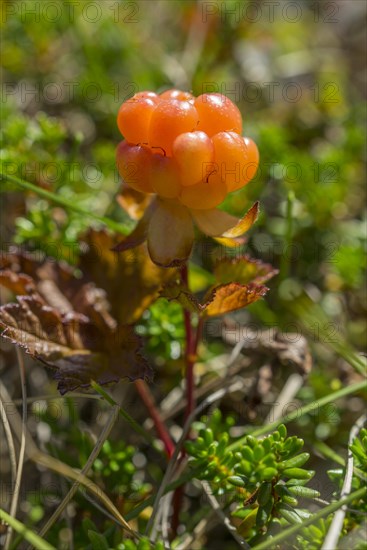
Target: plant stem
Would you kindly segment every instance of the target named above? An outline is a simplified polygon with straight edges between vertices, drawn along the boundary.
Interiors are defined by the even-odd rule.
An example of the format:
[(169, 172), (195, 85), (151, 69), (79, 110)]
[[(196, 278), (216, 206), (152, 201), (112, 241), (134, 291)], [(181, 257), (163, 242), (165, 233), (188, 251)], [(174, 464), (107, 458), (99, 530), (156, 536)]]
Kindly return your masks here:
[(164, 445), (167, 454), (170, 459), (174, 451), (175, 446), (155, 404), (153, 398), (149, 389), (146, 383), (142, 380), (137, 380), (135, 383), (136, 388), (152, 419), (154, 423), (157, 432), (160, 438)]
[(171, 524), (172, 534), (172, 538), (173, 540), (176, 536), (179, 525), (179, 519), (184, 493), (184, 485), (180, 485), (182, 486), (177, 487), (174, 493), (172, 501), (172, 508), (173, 508)]

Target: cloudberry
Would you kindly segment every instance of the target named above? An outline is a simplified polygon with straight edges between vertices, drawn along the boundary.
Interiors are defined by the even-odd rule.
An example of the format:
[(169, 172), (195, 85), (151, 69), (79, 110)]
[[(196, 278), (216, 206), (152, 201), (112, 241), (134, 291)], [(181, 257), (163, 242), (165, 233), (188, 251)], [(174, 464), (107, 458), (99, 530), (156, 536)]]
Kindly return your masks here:
[(194, 104), (197, 110), (199, 117), (199, 123), (197, 129), (206, 132), (209, 137), (224, 131), (232, 131), (241, 134), (242, 132), (242, 119), (240, 111), (234, 103), (228, 98), (221, 94), (213, 93), (211, 94), (203, 94), (196, 98)]
[(254, 177), (259, 163), (259, 153), (255, 143), (250, 138), (242, 136), (242, 118), (239, 110), (229, 99), (219, 93), (203, 94), (196, 98), (191, 93), (171, 88), (158, 95), (148, 91), (139, 92), (121, 106), (118, 115), (118, 126), (124, 138), (116, 150), (117, 169), (127, 186), (143, 194), (157, 194), (145, 201), (149, 204), (133, 232), (120, 243), (120, 250), (127, 250), (147, 240), (149, 256), (157, 265), (168, 267), (182, 265), (189, 257), (194, 241), (194, 223), (207, 235), (220, 239), (221, 244), (234, 247), (237, 241), (253, 224), (258, 214), (258, 202), (254, 205), (242, 219), (238, 220), (216, 207), (222, 203), (228, 193), (240, 189)]
[(150, 193), (154, 192), (151, 186), (150, 181), (152, 155), (151, 151), (145, 147), (138, 145), (137, 146), (128, 144), (125, 140), (119, 144), (116, 153), (116, 157), (117, 167), (120, 174), (125, 183), (136, 190), (145, 193)]
[(190, 132), (180, 134), (175, 140), (173, 144), (173, 155), (177, 162), (179, 168), (181, 184), (184, 186), (190, 186), (200, 182), (206, 178), (208, 165), (212, 164), (214, 160), (214, 149), (212, 141), (204, 132), (200, 131)]
[(220, 204), (228, 193), (239, 189), (248, 183), (255, 175), (259, 160), (259, 154), (255, 143), (249, 138), (241, 137), (242, 121), (240, 112), (230, 99), (220, 94), (203, 94), (196, 98), (191, 93), (171, 88), (158, 95), (154, 92), (146, 91), (139, 92), (121, 105), (118, 115), (118, 126), (125, 139), (120, 145), (117, 151), (117, 167), (126, 184), (138, 191), (145, 193), (155, 193), (164, 199), (177, 201), (189, 209), (205, 210), (214, 208)]
[(185, 132), (195, 131), (198, 121), (198, 114), (194, 106), (189, 101), (181, 101), (177, 99), (164, 99), (154, 108), (150, 121), (148, 142), (151, 147), (161, 147), (167, 156), (171, 156), (173, 142), (177, 136)]

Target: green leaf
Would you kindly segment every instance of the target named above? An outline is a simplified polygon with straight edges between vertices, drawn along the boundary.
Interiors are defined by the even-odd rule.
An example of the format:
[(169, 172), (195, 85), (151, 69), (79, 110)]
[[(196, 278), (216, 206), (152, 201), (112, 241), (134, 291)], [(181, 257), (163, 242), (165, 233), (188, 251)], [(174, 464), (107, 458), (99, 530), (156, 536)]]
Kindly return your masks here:
[(227, 479), (228, 482), (232, 485), (239, 487), (245, 487), (246, 485), (242, 477), (238, 476), (229, 476)]
[(109, 550), (109, 545), (103, 535), (97, 532), (92, 530), (88, 530), (88, 537), (92, 545), (93, 550)]
[(204, 434), (203, 436), (205, 441), (208, 446), (212, 444), (214, 440), (213, 431), (209, 428), (208, 428), (204, 430)]
[(287, 429), (285, 425), (284, 424), (280, 424), (277, 431), (279, 432), (280, 436), (282, 439), (286, 439), (287, 435)]
[(293, 495), (298, 498), (316, 498), (320, 497), (320, 493), (316, 490), (311, 488), (301, 486), (293, 485), (292, 486), (288, 486), (288, 491)]
[(260, 479), (264, 481), (269, 481), (278, 476), (278, 472), (276, 468), (268, 467), (266, 468), (260, 472)]
[(273, 509), (274, 501), (273, 497), (270, 497), (264, 505), (260, 505), (258, 511), (256, 518), (256, 524), (257, 528), (260, 528), (267, 524), (271, 517)]
[(280, 515), (290, 523), (295, 524), (301, 524), (303, 521), (299, 514), (298, 514), (296, 510), (293, 509), (287, 505), (283, 504), (281, 504), (278, 508)]
[(95, 524), (89, 517), (85, 517), (82, 521), (82, 525), (83, 529), (87, 535), (89, 530), (96, 531), (97, 528)]
[(253, 451), (254, 459), (255, 463), (258, 463), (263, 459), (264, 455), (264, 450), (262, 446), (260, 445), (256, 446)]
[(255, 508), (251, 510), (250, 511), (240, 524), (238, 528), (238, 532), (244, 537), (246, 538), (247, 537), (250, 530), (255, 524), (258, 510), (257, 506), (256, 508)]
[(313, 477), (314, 473), (313, 471), (310, 471), (299, 468), (288, 468), (283, 470), (282, 474), (287, 477), (291, 478), (300, 479), (310, 479)]
[(266, 482), (262, 483), (259, 489), (257, 497), (257, 500), (260, 506), (264, 506), (269, 500), (271, 496), (272, 492), (272, 484), (269, 482)]
[(192, 262), (189, 262), (188, 276), (189, 278), (189, 285), (188, 285), (192, 292), (199, 292), (207, 289), (207, 288), (215, 283), (215, 278), (213, 274), (203, 268)]
[(310, 457), (309, 453), (304, 452), (288, 460), (282, 462), (278, 464), (278, 468), (282, 470), (303, 466), (309, 459)]
[(244, 458), (250, 462), (253, 462), (254, 460), (254, 453), (252, 449), (249, 446), (245, 445), (244, 445), (241, 450), (241, 453)]

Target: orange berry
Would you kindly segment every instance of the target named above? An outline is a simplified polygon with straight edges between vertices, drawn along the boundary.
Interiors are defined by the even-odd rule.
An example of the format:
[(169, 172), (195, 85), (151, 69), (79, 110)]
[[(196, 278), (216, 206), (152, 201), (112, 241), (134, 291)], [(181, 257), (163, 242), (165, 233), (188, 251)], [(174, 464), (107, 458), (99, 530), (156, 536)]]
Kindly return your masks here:
[(142, 92), (138, 92), (130, 99), (135, 99), (148, 98), (152, 100), (156, 103), (159, 103), (160, 99), (160, 96), (154, 92), (150, 91), (140, 91)]
[(211, 94), (202, 94), (196, 98), (194, 104), (197, 110), (199, 117), (199, 122), (197, 130), (202, 130), (210, 137), (222, 131), (232, 131), (241, 134), (242, 132), (242, 119), (240, 111), (234, 103), (228, 98), (221, 94), (213, 93)]
[(212, 209), (219, 205), (226, 198), (227, 190), (225, 183), (221, 179), (218, 172), (214, 172), (210, 175), (209, 175), (207, 180), (188, 187), (183, 187), (179, 199), (186, 207), (194, 209)]
[(176, 99), (163, 100), (157, 105), (152, 114), (150, 122), (149, 137), (149, 143), (150, 147), (162, 147), (167, 156), (172, 156), (172, 146), (173, 142), (178, 135), (185, 132), (189, 132), (195, 130), (198, 122), (198, 115), (194, 106), (187, 101), (180, 101)]
[(200, 131), (181, 133), (175, 140), (172, 147), (173, 155), (179, 167), (182, 186), (190, 186), (200, 182), (206, 178), (208, 165), (213, 162), (214, 154), (214, 148), (211, 139), (203, 132)]
[(153, 154), (152, 158), (150, 179), (152, 187), (157, 194), (165, 198), (175, 198), (180, 194), (181, 188), (178, 167), (174, 159), (169, 157)]
[(194, 97), (191, 93), (175, 89), (170, 89), (161, 93), (159, 97), (162, 99), (175, 99), (183, 101), (189, 101), (189, 102), (193, 103), (195, 99)]
[(151, 151), (147, 148), (139, 145), (129, 145), (126, 141), (122, 141), (117, 147), (116, 156), (116, 162), (119, 173), (126, 184), (137, 191), (147, 193), (152, 193), (154, 192), (150, 183), (150, 179), (152, 155)]
[(118, 127), (121, 133), (128, 142), (132, 144), (148, 143), (148, 134), (149, 126), (152, 114), (156, 106), (156, 101), (149, 97), (138, 97), (134, 96), (134, 97), (122, 104), (119, 110), (117, 120)]
[(251, 138), (243, 137), (246, 146), (247, 152), (247, 158), (245, 174), (245, 184), (252, 180), (256, 173), (258, 168), (260, 155), (256, 144)]
[(243, 137), (233, 132), (220, 132), (212, 137), (215, 154), (215, 163), (221, 176), (221, 179), (226, 183), (228, 191), (232, 191), (236, 188), (242, 187), (245, 183), (247, 156), (247, 148)]

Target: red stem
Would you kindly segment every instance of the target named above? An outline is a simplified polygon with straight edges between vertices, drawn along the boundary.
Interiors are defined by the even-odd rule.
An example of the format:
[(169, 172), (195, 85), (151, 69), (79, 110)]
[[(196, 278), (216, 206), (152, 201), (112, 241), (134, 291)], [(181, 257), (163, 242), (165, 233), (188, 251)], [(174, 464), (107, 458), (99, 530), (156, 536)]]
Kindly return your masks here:
[(157, 433), (159, 437), (163, 443), (167, 454), (170, 459), (174, 451), (175, 446), (164, 423), (156, 406), (150, 391), (146, 383), (142, 380), (137, 380), (135, 383), (136, 388), (150, 415), (154, 423)]
[(176, 488), (173, 496), (172, 503), (173, 510), (171, 523), (172, 535), (172, 540), (176, 536), (179, 525), (179, 517), (183, 499), (184, 491), (184, 486), (180, 486)]

